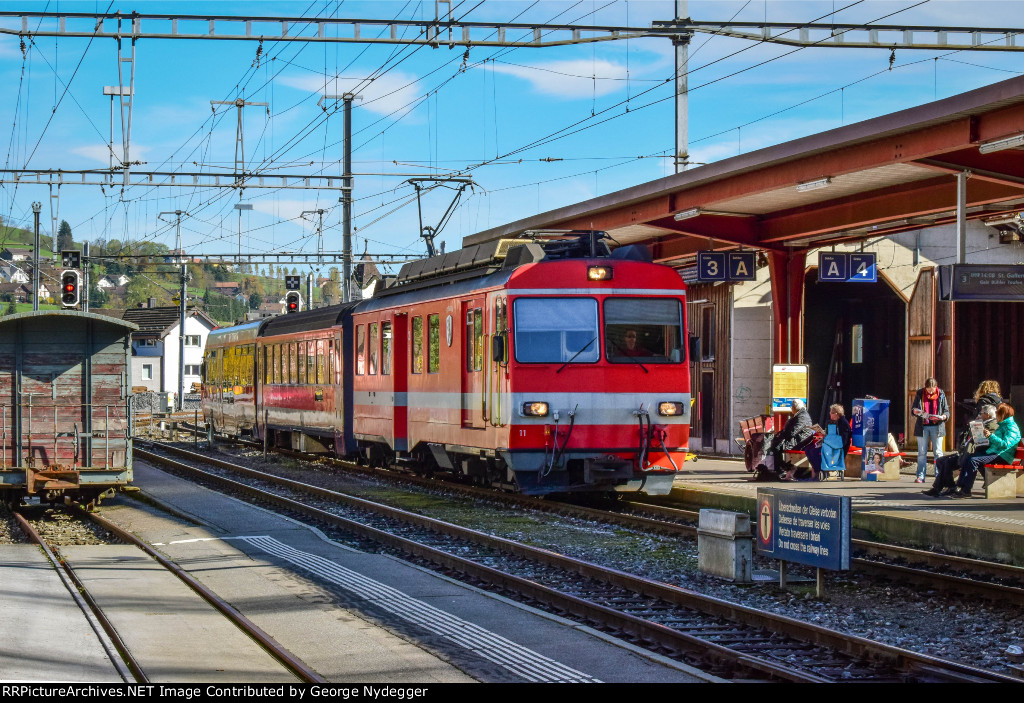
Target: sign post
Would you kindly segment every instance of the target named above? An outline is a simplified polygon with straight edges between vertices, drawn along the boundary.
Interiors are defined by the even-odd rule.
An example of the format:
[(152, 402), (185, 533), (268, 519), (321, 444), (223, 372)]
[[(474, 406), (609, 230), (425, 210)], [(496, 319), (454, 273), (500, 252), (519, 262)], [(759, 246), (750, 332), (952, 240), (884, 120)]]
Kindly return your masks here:
[(780, 489), (764, 488), (757, 491), (757, 549), (759, 553), (780, 560), (780, 585), (785, 587), (785, 566), (789, 561), (817, 568), (817, 596), (822, 598), (824, 588), (822, 570), (850, 570), (851, 498), (811, 492)]

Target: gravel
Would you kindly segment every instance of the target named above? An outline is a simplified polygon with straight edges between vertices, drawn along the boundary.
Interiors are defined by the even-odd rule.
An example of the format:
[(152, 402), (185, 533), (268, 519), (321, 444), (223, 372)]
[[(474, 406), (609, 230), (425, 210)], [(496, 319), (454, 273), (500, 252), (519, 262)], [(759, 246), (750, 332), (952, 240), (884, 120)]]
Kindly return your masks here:
[[(1004, 673), (1016, 673), (1005, 650), (1024, 644), (1024, 615), (1016, 602), (997, 603), (969, 596), (898, 583), (851, 572), (827, 572), (825, 599), (816, 599), (812, 571), (796, 567), (790, 568), (790, 576), (804, 576), (808, 583), (792, 583), (783, 591), (776, 582), (735, 584), (698, 572), (696, 541), (662, 536), (607, 524), (508, 507), (497, 501), (480, 501), (449, 493), (344, 474), (328, 467), (274, 455), (264, 462), (260, 451), (232, 450), (228, 458), (236, 463), (420, 513), (557, 552), (758, 609), (762, 609), (895, 646)], [(755, 556), (754, 569), (771, 569), (777, 564)]]

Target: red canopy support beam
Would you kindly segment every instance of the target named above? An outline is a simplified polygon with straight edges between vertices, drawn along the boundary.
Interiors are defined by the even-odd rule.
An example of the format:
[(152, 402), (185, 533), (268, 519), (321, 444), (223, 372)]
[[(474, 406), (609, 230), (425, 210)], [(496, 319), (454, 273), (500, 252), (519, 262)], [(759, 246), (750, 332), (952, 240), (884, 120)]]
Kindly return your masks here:
[(791, 252), (767, 252), (772, 292), (773, 324), (773, 364), (801, 363), (803, 356), (802, 313), (806, 250)]

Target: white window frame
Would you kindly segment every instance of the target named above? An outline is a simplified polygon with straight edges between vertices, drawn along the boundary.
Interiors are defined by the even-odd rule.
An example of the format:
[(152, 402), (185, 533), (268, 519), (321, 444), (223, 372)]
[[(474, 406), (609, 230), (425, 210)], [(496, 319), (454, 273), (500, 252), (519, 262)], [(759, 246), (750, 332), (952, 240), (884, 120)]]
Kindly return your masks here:
[(185, 347), (200, 347), (202, 342), (201, 335), (185, 335)]
[(143, 364), (141, 368), (142, 368), (142, 380), (149, 381), (153, 380), (153, 364)]

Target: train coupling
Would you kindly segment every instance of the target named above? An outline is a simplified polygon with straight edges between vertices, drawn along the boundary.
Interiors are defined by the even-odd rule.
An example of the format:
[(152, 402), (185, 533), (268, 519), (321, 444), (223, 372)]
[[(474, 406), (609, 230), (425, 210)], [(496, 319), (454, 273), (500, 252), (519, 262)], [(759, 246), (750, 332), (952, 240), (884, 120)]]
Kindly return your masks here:
[(31, 495), (39, 492), (50, 491), (56, 491), (77, 490), (80, 486), (80, 476), (78, 471), (73, 469), (65, 469), (57, 465), (52, 465), (39, 469), (25, 467), (26, 483), (26, 492)]

